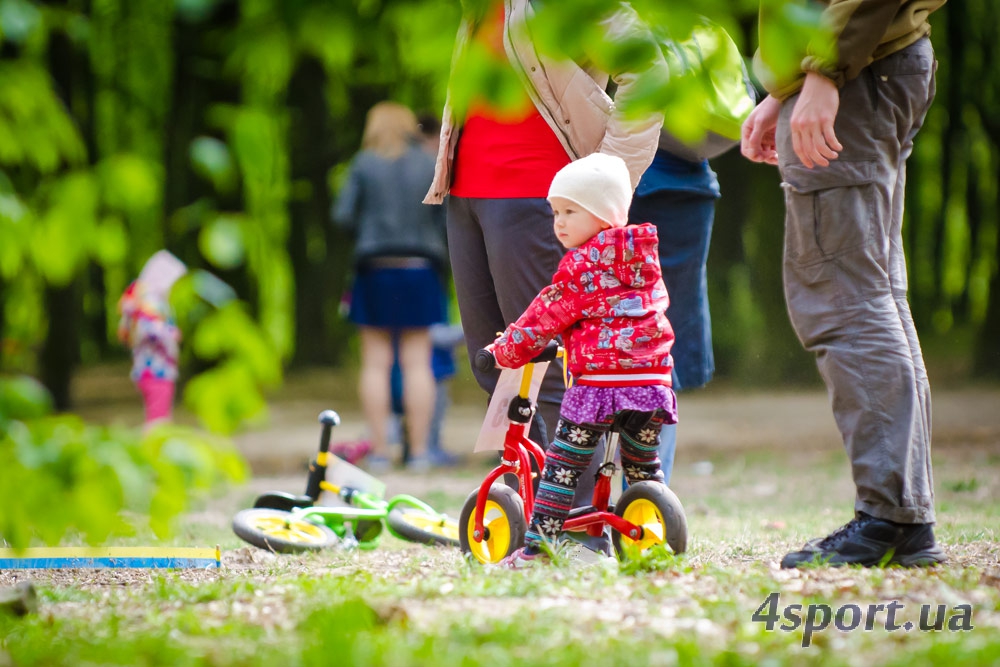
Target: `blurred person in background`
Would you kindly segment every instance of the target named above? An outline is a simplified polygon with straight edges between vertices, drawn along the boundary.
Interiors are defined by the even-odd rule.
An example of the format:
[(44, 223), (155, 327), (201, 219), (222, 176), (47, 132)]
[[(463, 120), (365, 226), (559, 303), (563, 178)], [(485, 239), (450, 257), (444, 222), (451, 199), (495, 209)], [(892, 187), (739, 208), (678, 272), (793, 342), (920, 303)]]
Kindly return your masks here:
[(428, 469), (427, 440), (435, 402), (435, 384), (431, 363), (431, 325), (445, 321), (442, 275), (447, 259), (442, 210), (421, 205), (422, 197), (433, 177), (434, 160), (420, 145), (420, 132), (415, 113), (401, 104), (381, 101), (368, 112), (360, 151), (353, 160), (333, 208), (334, 221), (355, 236), (354, 261), (355, 275), (350, 297), (349, 319), (358, 326), (361, 345), (359, 394), (373, 450), (367, 458), (369, 470), (376, 473), (388, 470), (387, 431), (391, 410), (391, 371), (394, 359), (393, 338), (398, 339), (398, 356), (403, 378), (403, 404), (411, 454), (406, 467), (417, 472)]
[(142, 395), (144, 407), (144, 421), (147, 428), (157, 423), (171, 420), (178, 372), (179, 348), (181, 333), (175, 322), (169, 298), (172, 287), (187, 271), (186, 265), (165, 249), (156, 253), (147, 261), (136, 280), (128, 286), (119, 301), (120, 319), (117, 332), (120, 341), (130, 348), (133, 359), (131, 378)]
[[(707, 262), (717, 199), (720, 195), (718, 180), (707, 159), (685, 158), (660, 147), (636, 189), (629, 213), (629, 224), (651, 223), (656, 226), (659, 240), (658, 249), (662, 275), (670, 297), (667, 315), (676, 336), (673, 349), (673, 390), (678, 392), (702, 387), (710, 381), (715, 370), (707, 284)], [(660, 434), (659, 458), (665, 482), (669, 484), (674, 462), (678, 427), (676, 423), (665, 423)]]

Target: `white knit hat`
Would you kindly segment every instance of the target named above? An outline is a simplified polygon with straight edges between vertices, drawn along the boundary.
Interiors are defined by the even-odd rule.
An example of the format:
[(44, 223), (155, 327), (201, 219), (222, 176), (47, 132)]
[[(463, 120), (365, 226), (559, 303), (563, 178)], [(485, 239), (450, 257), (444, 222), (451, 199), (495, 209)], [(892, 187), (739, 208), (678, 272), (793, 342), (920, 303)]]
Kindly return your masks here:
[(600, 153), (594, 153), (569, 164), (557, 172), (553, 179), (548, 192), (548, 198), (557, 197), (565, 198), (574, 202), (613, 227), (622, 227), (626, 225), (633, 191), (629, 171), (624, 161), (618, 157)]
[(168, 251), (160, 250), (153, 255), (146, 263), (140, 273), (137, 280), (151, 293), (165, 297), (169, 294), (174, 283), (187, 272), (186, 265)]

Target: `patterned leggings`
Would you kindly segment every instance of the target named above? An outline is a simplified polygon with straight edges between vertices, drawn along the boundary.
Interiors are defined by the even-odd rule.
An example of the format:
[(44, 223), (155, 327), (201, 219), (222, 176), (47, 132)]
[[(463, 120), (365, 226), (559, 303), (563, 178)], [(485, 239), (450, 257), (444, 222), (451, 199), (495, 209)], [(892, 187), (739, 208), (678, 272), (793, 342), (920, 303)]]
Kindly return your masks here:
[[(610, 430), (615, 418), (610, 417), (598, 424), (576, 424), (561, 418), (557, 426), (555, 438), (546, 453), (545, 463), (536, 495), (534, 510), (526, 535), (527, 545), (537, 545), (543, 541), (552, 542), (557, 538), (569, 513), (580, 476), (584, 472), (594, 455), (595, 449), (601, 438)], [(639, 428), (622, 421), (619, 443), (625, 478), (629, 484), (645, 480), (664, 481), (658, 456), (659, 434), (666, 415), (664, 411), (649, 413), (625, 411), (618, 418), (638, 417)], [(641, 415), (650, 417), (643, 426)]]

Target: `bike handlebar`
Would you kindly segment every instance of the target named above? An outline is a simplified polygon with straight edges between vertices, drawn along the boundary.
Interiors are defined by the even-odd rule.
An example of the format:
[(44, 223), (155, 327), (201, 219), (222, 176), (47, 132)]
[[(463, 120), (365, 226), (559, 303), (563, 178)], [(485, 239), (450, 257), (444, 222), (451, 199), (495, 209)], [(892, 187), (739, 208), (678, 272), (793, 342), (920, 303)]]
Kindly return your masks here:
[[(496, 360), (494, 354), (489, 350), (485, 349), (481, 349), (476, 353), (474, 362), (477, 370), (484, 373), (488, 372), (496, 367)], [(538, 363), (554, 360), (557, 356), (561, 346), (555, 341), (551, 341), (541, 351), (538, 355), (531, 359), (529, 363)]]

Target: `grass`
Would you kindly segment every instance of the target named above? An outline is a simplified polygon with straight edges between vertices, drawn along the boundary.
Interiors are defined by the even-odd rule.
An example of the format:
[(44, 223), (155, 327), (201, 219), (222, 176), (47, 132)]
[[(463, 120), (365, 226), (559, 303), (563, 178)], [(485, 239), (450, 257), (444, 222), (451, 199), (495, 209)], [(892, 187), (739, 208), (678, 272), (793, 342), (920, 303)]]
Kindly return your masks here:
[[(32, 574), (41, 596), (40, 614), (19, 619), (0, 617), (0, 665), (433, 665), (437, 666), (506, 665), (980, 665), (1000, 663), (1000, 545), (996, 530), (1000, 464), (996, 445), (981, 443), (935, 453), (940, 518), (937, 532), (950, 557), (949, 565), (929, 570), (822, 568), (788, 572), (775, 567), (782, 553), (811, 537), (827, 533), (847, 520), (853, 492), (842, 457), (826, 452), (720, 454), (709, 458), (711, 474), (696, 476), (682, 460), (673, 486), (686, 506), (691, 537), (689, 553), (677, 556), (660, 550), (614, 569), (561, 566), (516, 572), (490, 570), (465, 562), (456, 550), (430, 549), (385, 538), (379, 550), (276, 557), (243, 545), (230, 533), (226, 519), (250, 499), (244, 490), (213, 499), (181, 525), (175, 544), (222, 544), (226, 564), (220, 571), (84, 571)], [(919, 624), (921, 605), (945, 605), (947, 621), (969, 604), (971, 631), (888, 631), (884, 610), (876, 615), (872, 630), (839, 631), (834, 624), (805, 632), (809, 604), (817, 614), (855, 604), (861, 610), (897, 601), (902, 607), (894, 622)], [(751, 617), (776, 592), (778, 609), (802, 604), (797, 628), (784, 616), (769, 630)], [(455, 514), (478, 475), (460, 477), (460, 491), (443, 488), (431, 500)], [(10, 584), (13, 572), (0, 573), (0, 584)]]

